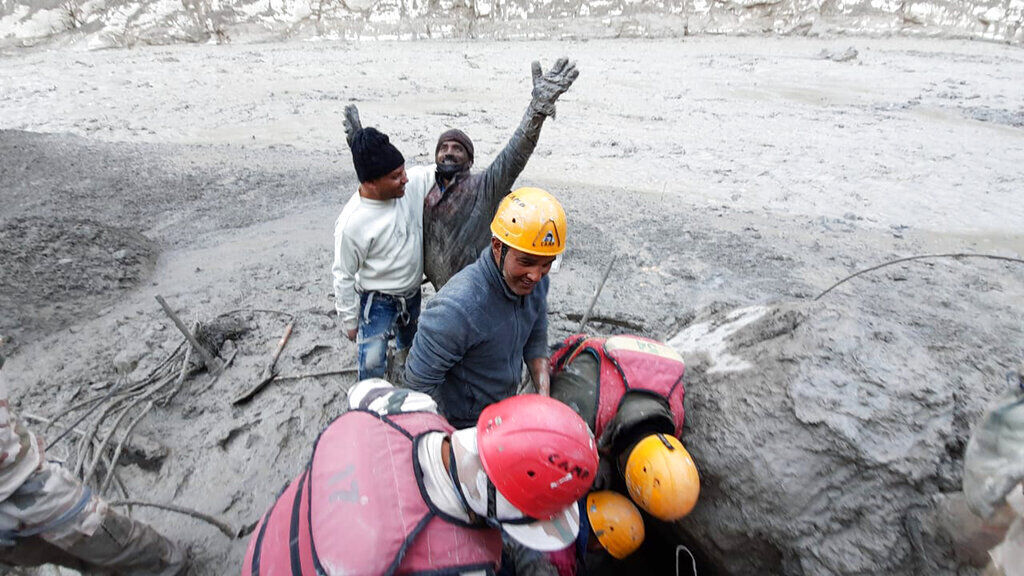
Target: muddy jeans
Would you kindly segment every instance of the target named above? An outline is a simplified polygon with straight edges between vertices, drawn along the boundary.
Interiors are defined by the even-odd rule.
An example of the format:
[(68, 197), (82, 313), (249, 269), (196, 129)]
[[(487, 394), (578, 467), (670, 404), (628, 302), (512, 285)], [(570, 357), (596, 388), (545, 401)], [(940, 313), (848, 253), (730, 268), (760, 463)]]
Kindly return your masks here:
[(406, 351), (411, 345), (417, 328), (421, 305), (421, 291), (417, 288), (414, 294), (405, 297), (388, 295), (378, 292), (371, 292), (360, 295), (360, 314), (357, 339), (358, 355), (358, 380), (370, 378), (384, 378), (387, 372), (387, 354), (388, 342), (394, 337), (396, 351)]
[(40, 470), (28, 478), (21, 488), (0, 504), (0, 522), (6, 530), (20, 533), (13, 540), (14, 546), (0, 544), (0, 563), (25, 566), (55, 563), (76, 569), (102, 573), (174, 576), (186, 573), (187, 557), (180, 549), (149, 526), (131, 519), (109, 508), (103, 500), (88, 493), (68, 471), (54, 463), (45, 463)]

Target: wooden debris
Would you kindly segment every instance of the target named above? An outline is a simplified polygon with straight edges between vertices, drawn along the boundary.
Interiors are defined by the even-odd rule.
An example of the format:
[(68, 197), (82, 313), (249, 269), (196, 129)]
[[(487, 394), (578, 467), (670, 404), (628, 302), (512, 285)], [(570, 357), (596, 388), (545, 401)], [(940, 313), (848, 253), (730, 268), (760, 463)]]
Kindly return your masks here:
[(252, 387), (234, 399), (231, 404), (236, 405), (247, 402), (250, 400), (266, 386), (277, 377), (276, 364), (293, 331), (294, 321), (290, 321), (287, 325), (270, 362), (261, 375), (260, 380)]
[(224, 372), (233, 362), (238, 353), (238, 349), (234, 349), (228, 358), (225, 362), (222, 371), (214, 375), (210, 382), (206, 387), (208, 389), (213, 387), (219, 380), (221, 376)]
[(220, 372), (223, 367), (219, 360), (197, 340), (195, 336), (186, 328), (184, 324), (177, 315), (170, 307), (162, 296), (156, 295), (156, 299), (164, 311), (171, 319), (180, 332), (185, 336), (186, 340), (199, 352), (203, 359), (205, 365), (210, 372), (215, 374)]

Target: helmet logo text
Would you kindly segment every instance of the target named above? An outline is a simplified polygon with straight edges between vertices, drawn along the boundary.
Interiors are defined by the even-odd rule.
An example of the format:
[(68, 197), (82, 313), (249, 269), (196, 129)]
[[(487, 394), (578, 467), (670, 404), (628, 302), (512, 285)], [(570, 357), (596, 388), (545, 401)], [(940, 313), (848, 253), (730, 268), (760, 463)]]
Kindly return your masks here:
[[(548, 454), (548, 460), (552, 465), (561, 470), (568, 473), (572, 476), (576, 476), (582, 480), (587, 480), (590, 475), (590, 471), (575, 464), (570, 462), (564, 457), (556, 453)], [(560, 480), (558, 484), (562, 483), (567, 480)]]
[(533, 241), (533, 246), (554, 247), (559, 247), (563, 244), (560, 236), (556, 225), (554, 221), (549, 219), (541, 228), (538, 232)]

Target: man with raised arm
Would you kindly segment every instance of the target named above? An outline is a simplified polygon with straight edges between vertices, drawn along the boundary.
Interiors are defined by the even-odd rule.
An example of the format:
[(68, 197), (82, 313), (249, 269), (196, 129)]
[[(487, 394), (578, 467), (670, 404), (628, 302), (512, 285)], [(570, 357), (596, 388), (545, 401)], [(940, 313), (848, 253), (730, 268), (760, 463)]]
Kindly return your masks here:
[[(437, 291), (459, 271), (474, 262), (490, 242), (489, 225), (502, 198), (507, 195), (529, 159), (538, 141), (546, 117), (555, 115), (555, 104), (559, 97), (570, 88), (578, 75), (575, 63), (561, 57), (546, 74), (537, 61), (532, 64), (533, 87), (531, 100), (520, 124), (504, 148), (484, 171), (473, 172), (475, 153), (472, 139), (460, 129), (450, 129), (440, 135), (435, 150), (435, 180), (426, 197), (423, 216), (424, 272)], [(355, 105), (348, 105), (345, 111), (345, 126), (350, 145), (354, 136), (362, 126)]]

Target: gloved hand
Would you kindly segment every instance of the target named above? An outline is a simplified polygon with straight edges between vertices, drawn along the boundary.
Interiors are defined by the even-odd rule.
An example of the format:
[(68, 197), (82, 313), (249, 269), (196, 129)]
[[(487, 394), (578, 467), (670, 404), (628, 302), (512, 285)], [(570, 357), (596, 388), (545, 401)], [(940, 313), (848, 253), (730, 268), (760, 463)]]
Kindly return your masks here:
[(346, 134), (346, 139), (349, 146), (351, 148), (355, 134), (362, 129), (361, 121), (357, 107), (353, 104), (348, 104), (344, 110), (344, 127)]
[(554, 65), (546, 74), (542, 73), (542, 68), (537, 60), (532, 63), (533, 88), (532, 94), (533, 98), (530, 105), (531, 109), (540, 114), (547, 116), (554, 116), (556, 112), (555, 104), (560, 95), (569, 89), (579, 74), (574, 62), (570, 62), (567, 58), (563, 57), (558, 59)]

